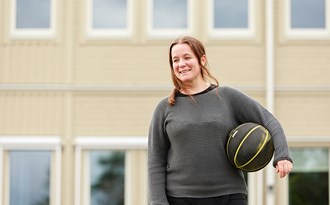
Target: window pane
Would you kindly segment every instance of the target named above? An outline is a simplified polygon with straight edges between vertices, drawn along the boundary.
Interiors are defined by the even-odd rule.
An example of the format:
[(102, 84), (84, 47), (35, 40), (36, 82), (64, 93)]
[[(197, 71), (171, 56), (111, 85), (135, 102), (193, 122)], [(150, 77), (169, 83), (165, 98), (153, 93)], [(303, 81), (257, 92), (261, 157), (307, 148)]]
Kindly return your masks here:
[(294, 159), (294, 168), (293, 172), (327, 172), (328, 170), (328, 161), (329, 159), (328, 154), (328, 150), (326, 149), (317, 148), (312, 149), (310, 148), (306, 148), (304, 149), (293, 149), (292, 152), (292, 156)]
[[(326, 149), (310, 148), (312, 149), (297, 149), (291, 149), (292, 156), (294, 160), (294, 167), (293, 171), (289, 174), (289, 205), (316, 205), (314, 204), (323, 205), (328, 205), (329, 201), (328, 199), (329, 187), (329, 176), (328, 150)], [(315, 187), (317, 184), (317, 188)]]
[(125, 0), (93, 0), (93, 28), (97, 29), (98, 28), (122, 29), (127, 27), (127, 1)]
[(17, 5), (16, 6), (16, 28), (20, 29), (28, 28), (37, 29), (46, 28), (50, 28), (50, 9), (51, 11), (50, 5), (50, 1), (52, 0), (16, 0)]
[(153, 0), (153, 28), (170, 29), (184, 29), (188, 27), (188, 4), (187, 0)]
[(90, 165), (91, 193), (91, 205), (124, 205), (124, 188), (125, 166), (125, 152), (98, 151), (94, 151), (90, 153)]
[(234, 0), (236, 1), (228, 0), (214, 0), (214, 27), (217, 28), (248, 28), (248, 0)]
[(10, 205), (49, 205), (50, 189), (50, 167), (51, 153), (48, 151), (9, 151), (10, 165)]
[(320, 28), (325, 28), (325, 19), (326, 13), (325, 8), (325, 0), (291, 0), (291, 28), (302, 29), (315, 28), (313, 29)]

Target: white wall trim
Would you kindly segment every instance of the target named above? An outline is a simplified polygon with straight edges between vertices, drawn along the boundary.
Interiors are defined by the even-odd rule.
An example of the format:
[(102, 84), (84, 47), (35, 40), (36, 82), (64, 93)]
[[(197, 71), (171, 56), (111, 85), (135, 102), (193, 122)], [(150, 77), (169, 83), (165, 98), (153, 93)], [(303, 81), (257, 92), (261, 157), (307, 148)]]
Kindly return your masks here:
[(74, 185), (75, 183), (74, 194), (74, 204), (77, 205), (81, 205), (81, 179), (82, 181), (81, 176), (81, 147), (77, 146), (76, 145), (75, 152), (75, 169), (74, 173), (75, 179)]
[(55, 152), (55, 181), (54, 179), (55, 185), (55, 191), (50, 195), (54, 194), (54, 205), (61, 205), (61, 165), (62, 159), (61, 161), (62, 151), (61, 139), (58, 135), (57, 137), (51, 136), (42, 136), (38, 137), (26, 136), (0, 136), (0, 202), (4, 201), (2, 193), (4, 193), (3, 186), (4, 186), (3, 181), (3, 174), (4, 151), (13, 150), (50, 150)]
[[(274, 13), (273, 9), (274, 1), (272, 0), (267, 0), (266, 3), (266, 99), (267, 109), (274, 114), (275, 94), (274, 71), (274, 59), (275, 55), (274, 50)], [(266, 205), (273, 205), (274, 203), (275, 195), (273, 191), (270, 187), (274, 187), (275, 183), (275, 178), (273, 170), (273, 167), (269, 164), (266, 168), (264, 172), (265, 176), (264, 178), (264, 182), (267, 188), (265, 198)], [(257, 192), (262, 193), (263, 188), (261, 182), (259, 186)], [(260, 200), (262, 201), (258, 201), (258, 205), (262, 205), (264, 201)], [(264, 176), (260, 175), (260, 181), (262, 181), (263, 177)], [(259, 196), (263, 196), (261, 193)]]
[(287, 141), (290, 143), (330, 143), (330, 135), (328, 136), (289, 136), (287, 137)]
[(32, 150), (30, 149), (37, 150), (52, 150), (56, 151), (57, 147), (61, 145), (61, 139), (60, 137), (48, 136), (32, 137), (34, 136), (23, 136), (25, 137), (19, 136), (0, 136), (0, 146), (7, 150), (11, 149), (20, 150), (20, 149), (27, 150)]
[(123, 136), (99, 137), (93, 137), (90, 136), (86, 137), (77, 137), (75, 140), (75, 145), (81, 148), (82, 149), (115, 149), (113, 150), (123, 149), (127, 150), (128, 149), (147, 149), (147, 146), (148, 138), (143, 136), (128, 136), (130, 137)]
[[(95, 84), (32, 84), (20, 84), (12, 83), (8, 84), (4, 83), (0, 83), (0, 91), (106, 91), (121, 92), (140, 91), (144, 92), (163, 91), (169, 91), (174, 87), (170, 84), (108, 84), (99, 85)], [(328, 85), (301, 85), (303, 86), (295, 85), (288, 85), (274, 86), (274, 92), (320, 92), (318, 91), (326, 92), (330, 92), (330, 84)], [(271, 85), (259, 85), (253, 86), (241, 85), (237, 85), (236, 88), (247, 91), (259, 91), (263, 92), (267, 90), (267, 86)]]
[(3, 157), (4, 158), (3, 154), (4, 150), (2, 146), (0, 144), (0, 203), (2, 204), (4, 200), (3, 196), (4, 190), (4, 179), (3, 181), (4, 174), (4, 170), (3, 165), (4, 161)]

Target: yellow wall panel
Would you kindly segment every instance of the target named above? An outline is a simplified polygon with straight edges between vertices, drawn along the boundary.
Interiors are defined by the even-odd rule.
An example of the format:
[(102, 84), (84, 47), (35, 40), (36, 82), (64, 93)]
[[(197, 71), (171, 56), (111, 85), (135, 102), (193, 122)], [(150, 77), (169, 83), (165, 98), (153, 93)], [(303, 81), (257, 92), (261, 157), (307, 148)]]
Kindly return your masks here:
[(329, 136), (330, 132), (330, 128), (329, 124), (330, 120), (330, 93), (322, 92), (317, 93), (301, 93), (297, 94), (291, 93), (281, 93), (277, 95), (276, 102), (276, 113), (278, 117), (282, 123), (288, 135), (307, 136)]
[(60, 94), (51, 94), (35, 92), (28, 93), (18, 92), (0, 92), (0, 135), (60, 135), (63, 130), (63, 96)]
[(76, 61), (76, 65), (74, 71), (74, 79), (76, 83), (107, 83), (114, 84), (112, 83), (125, 84), (167, 84), (171, 81), (170, 74), (170, 69), (168, 61), (168, 45), (164, 46), (141, 46), (110, 45), (108, 46), (86, 46), (77, 48)]
[(330, 63), (330, 46), (284, 46), (278, 48), (276, 54), (276, 74), (275, 78), (277, 84), (290, 85), (299, 85), (303, 86), (310, 85), (330, 85), (330, 71), (329, 67)]
[(114, 136), (118, 135), (127, 136), (131, 135), (134, 136), (147, 136), (149, 124), (155, 107), (156, 105), (162, 97), (168, 94), (167, 92), (149, 95), (142, 93), (124, 93), (82, 93), (74, 95), (73, 105), (74, 109), (73, 113), (74, 127), (74, 135), (79, 136), (89, 135), (93, 136), (101, 135)]
[(4, 48), (2, 53), (4, 60), (0, 69), (0, 82), (7, 83), (65, 83), (67, 79), (67, 72), (68, 72), (66, 64), (65, 51), (63, 48), (52, 45), (48, 45), (40, 43), (33, 44), (21, 42), (22, 43), (13, 44)]
[(240, 85), (247, 86), (263, 86), (265, 83), (265, 66), (264, 53), (263, 47), (254, 45), (250, 46), (245, 45), (229, 45), (213, 46), (209, 45), (206, 47), (210, 68), (212, 73), (216, 76), (220, 83)]

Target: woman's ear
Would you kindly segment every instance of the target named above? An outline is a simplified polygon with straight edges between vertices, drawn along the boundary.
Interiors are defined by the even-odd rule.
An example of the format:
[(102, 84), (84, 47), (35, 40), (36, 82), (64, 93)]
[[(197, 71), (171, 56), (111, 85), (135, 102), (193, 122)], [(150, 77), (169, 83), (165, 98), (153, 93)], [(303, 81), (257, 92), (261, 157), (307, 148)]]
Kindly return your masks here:
[(203, 55), (201, 58), (201, 65), (204, 66), (206, 65), (207, 60), (206, 55)]

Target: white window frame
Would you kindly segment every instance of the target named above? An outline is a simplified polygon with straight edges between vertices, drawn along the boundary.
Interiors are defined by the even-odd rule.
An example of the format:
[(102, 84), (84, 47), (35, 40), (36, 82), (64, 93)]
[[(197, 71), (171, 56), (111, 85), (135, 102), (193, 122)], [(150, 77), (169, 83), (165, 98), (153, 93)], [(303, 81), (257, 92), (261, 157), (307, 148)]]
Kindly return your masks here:
[(325, 18), (326, 26), (325, 24), (325, 29), (292, 29), (291, 26), (291, 0), (285, 0), (284, 7), (285, 17), (284, 19), (285, 35), (287, 39), (306, 40), (315, 40), (330, 39), (330, 0), (325, 0), (326, 7), (325, 10), (326, 14)]
[(9, 201), (9, 196), (5, 197), (3, 194), (5, 189), (9, 189), (4, 187), (4, 152), (14, 150), (37, 150), (37, 151), (41, 150), (54, 151), (55, 155), (55, 170), (51, 170), (51, 172), (55, 171), (55, 173), (50, 175), (54, 176), (54, 179), (50, 179), (51, 181), (51, 187), (54, 187), (54, 190), (50, 189), (50, 205), (61, 205), (61, 161), (61, 138), (52, 136), (33, 137), (29, 136), (0, 136), (0, 203), (4, 202), (4, 198), (8, 198)]
[(47, 29), (37, 29), (33, 28), (29, 29), (21, 29), (17, 28), (16, 24), (17, 10), (16, 11), (17, 5), (17, 0), (14, 0), (10, 1), (10, 11), (11, 15), (10, 22), (10, 38), (15, 39), (42, 39), (40, 40), (49, 39), (53, 39), (56, 35), (56, 19), (57, 5), (57, 1), (55, 0), (50, 0), (50, 7), (51, 5), (50, 14), (50, 27)]
[[(83, 151), (106, 150), (120, 151), (141, 150), (147, 150), (147, 137), (137, 136), (128, 136), (130, 137), (122, 136), (113, 136), (99, 137), (84, 136), (75, 138), (75, 186), (74, 205), (82, 205), (89, 204), (90, 198), (90, 194), (87, 185), (90, 184), (88, 179), (82, 177), (83, 172), (88, 172), (88, 170), (81, 170), (88, 168), (86, 166), (82, 167)], [(125, 161), (125, 205), (132, 205), (136, 204), (136, 201), (132, 201), (132, 195), (134, 192), (129, 184), (131, 180), (135, 176), (131, 176), (133, 173), (130, 167), (132, 160), (127, 160), (128, 157), (126, 152), (125, 156), (126, 160)], [(147, 197), (146, 195), (144, 201), (147, 202)]]
[(187, 13), (188, 11), (187, 20), (187, 28), (185, 29), (175, 29), (177, 28), (170, 29), (154, 29), (153, 26), (153, 0), (147, 0), (147, 13), (146, 17), (147, 27), (147, 35), (149, 38), (156, 39), (170, 39), (175, 38), (181, 35), (188, 35), (193, 33), (193, 12), (194, 8), (192, 0), (187, 0)]
[[(330, 167), (330, 147), (328, 146), (330, 141), (330, 136), (290, 136), (286, 139), (288, 139), (288, 143), (293, 147), (305, 148), (309, 147), (318, 148), (327, 148), (329, 151), (329, 169)], [(279, 185), (278, 189), (282, 191), (281, 192), (282, 197), (277, 198), (282, 200), (278, 200), (278, 204), (289, 205), (289, 183), (288, 176), (284, 177), (286, 178), (280, 180), (278, 184)], [(329, 187), (330, 185), (330, 176), (329, 178)], [(329, 176), (330, 174), (330, 169), (329, 171)], [(328, 198), (330, 196), (329, 192)], [(330, 192), (330, 188), (329, 191)]]
[(256, 19), (255, 15), (256, 11), (256, 0), (248, 0), (248, 28), (246, 29), (242, 28), (224, 29), (214, 28), (214, 0), (208, 0), (207, 2), (207, 6), (208, 22), (207, 20), (208, 29), (207, 27), (208, 33), (208, 37), (212, 39), (221, 39), (228, 40), (226, 39), (250, 40), (255, 38), (256, 34)]
[(134, 0), (127, 0), (127, 27), (124, 29), (93, 29), (93, 0), (85, 0), (86, 6), (86, 25), (85, 23), (86, 37), (88, 39), (127, 39), (131, 37), (133, 32), (133, 28), (134, 6), (133, 7)]

